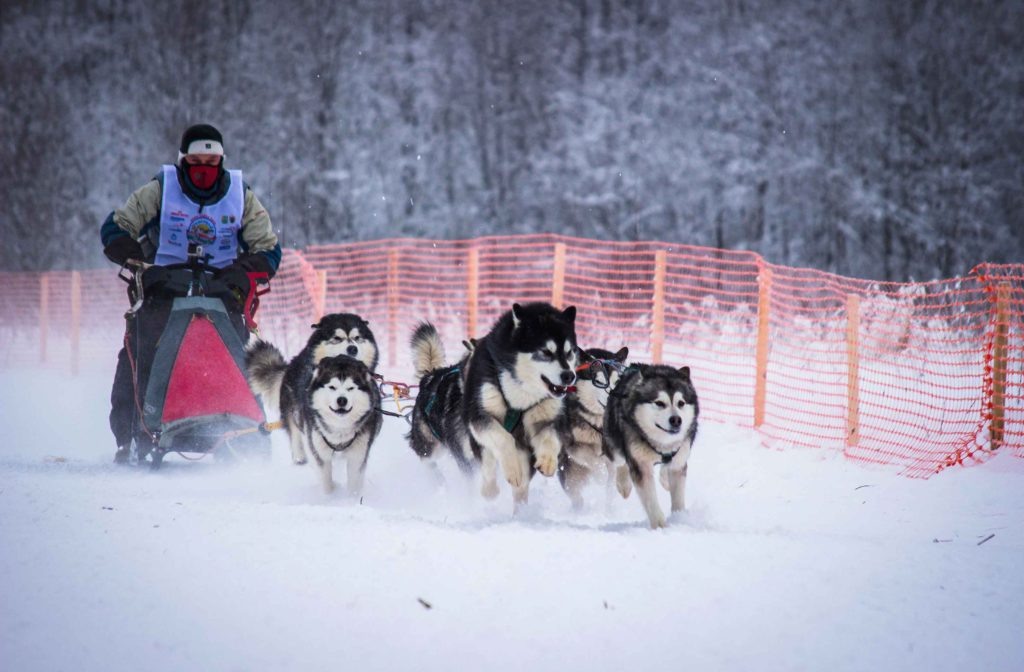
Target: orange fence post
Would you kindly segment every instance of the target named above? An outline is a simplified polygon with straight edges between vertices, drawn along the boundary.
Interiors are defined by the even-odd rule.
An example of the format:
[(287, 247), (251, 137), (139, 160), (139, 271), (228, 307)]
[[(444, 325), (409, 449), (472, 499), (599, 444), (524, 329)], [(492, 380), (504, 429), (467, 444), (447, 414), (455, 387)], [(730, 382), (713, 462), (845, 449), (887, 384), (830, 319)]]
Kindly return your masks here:
[(754, 403), (754, 427), (759, 428), (764, 422), (765, 417), (766, 395), (767, 372), (769, 349), (770, 315), (770, 297), (772, 278), (771, 268), (761, 265), (758, 281), (759, 288), (758, 297), (758, 325), (755, 357), (756, 363), (756, 371)]
[(472, 247), (468, 250), (467, 271), (467, 316), (466, 333), (469, 338), (476, 338), (478, 320), (479, 251), (476, 247)]
[(327, 276), (326, 270), (316, 270), (316, 293), (313, 298), (315, 315), (315, 322), (319, 322), (326, 312)]
[(49, 290), (50, 278), (49, 273), (42, 273), (40, 276), (40, 297), (39, 320), (40, 342), (40, 362), (45, 364), (47, 359), (48, 332), (49, 316)]
[(389, 366), (395, 367), (397, 358), (397, 328), (399, 301), (399, 271), (398, 267), (399, 253), (397, 249), (391, 249), (388, 253), (387, 287), (388, 317), (388, 343), (389, 349), (388, 358)]
[(860, 296), (850, 293), (847, 297), (847, 371), (848, 375), (847, 386), (847, 446), (856, 446), (859, 441), (859, 336), (860, 314)]
[(77, 375), (79, 371), (80, 343), (81, 303), (81, 275), (79, 271), (72, 271), (71, 276), (71, 327), (70, 331), (71, 337), (71, 371), (72, 375)]
[(663, 349), (665, 334), (665, 280), (667, 265), (667, 254), (665, 250), (658, 250), (655, 256), (655, 266), (653, 284), (651, 337), (651, 348), (652, 362), (656, 364), (662, 363)]
[(1003, 444), (1005, 425), (1005, 395), (1008, 361), (1008, 339), (1010, 319), (1010, 284), (1003, 282), (998, 285), (997, 289), (993, 361), (992, 414), (990, 429), (990, 443), (992, 451), (998, 449)]
[(565, 274), (566, 258), (566, 245), (563, 243), (556, 243), (554, 247), (554, 254), (551, 304), (557, 308), (561, 309), (563, 304)]

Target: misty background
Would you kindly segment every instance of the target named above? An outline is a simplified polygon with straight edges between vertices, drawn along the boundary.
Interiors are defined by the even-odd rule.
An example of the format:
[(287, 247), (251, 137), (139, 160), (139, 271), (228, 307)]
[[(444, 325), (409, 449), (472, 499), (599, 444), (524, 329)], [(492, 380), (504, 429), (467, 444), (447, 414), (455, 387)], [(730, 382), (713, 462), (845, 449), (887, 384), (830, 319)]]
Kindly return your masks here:
[(98, 231), (104, 216), (175, 157), (181, 132), (191, 123), (211, 122), (224, 133), (228, 167), (239, 168), (269, 210), (284, 247), (391, 237), (464, 238), (497, 233), (546, 232), (614, 240), (650, 240), (758, 251), (771, 263), (813, 267), (850, 276), (905, 281), (964, 275), (978, 262), (1022, 262), (1024, 252), (1024, 3), (1011, 1), (869, 0), (851, 2), (726, 0), (721, 2), (634, 0), (349, 0), (345, 1), (217, 0), (139, 3), (128, 0), (0, 0), (0, 263), (7, 271), (103, 267)]

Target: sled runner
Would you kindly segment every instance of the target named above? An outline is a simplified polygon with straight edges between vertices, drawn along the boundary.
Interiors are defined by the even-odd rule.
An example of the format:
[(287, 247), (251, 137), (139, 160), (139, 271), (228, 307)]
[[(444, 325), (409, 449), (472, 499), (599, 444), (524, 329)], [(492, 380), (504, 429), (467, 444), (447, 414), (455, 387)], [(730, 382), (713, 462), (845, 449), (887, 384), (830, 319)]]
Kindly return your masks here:
[(120, 277), (129, 283), (132, 308), (128, 314), (130, 337), (126, 336), (126, 345), (132, 365), (137, 411), (134, 426), (134, 456), (141, 464), (148, 457), (151, 468), (158, 469), (167, 453), (174, 452), (193, 460), (186, 454), (213, 455), (217, 459), (271, 455), (264, 410), (249, 388), (244, 372), (244, 345), (250, 330), (256, 330), (253, 319), (261, 295), (269, 291), (266, 273), (250, 273), (248, 293), (242, 298), (218, 277), (219, 270), (203, 262), (201, 246), (190, 250), (188, 263), (163, 266), (139, 266), (132, 273), (123, 268)]

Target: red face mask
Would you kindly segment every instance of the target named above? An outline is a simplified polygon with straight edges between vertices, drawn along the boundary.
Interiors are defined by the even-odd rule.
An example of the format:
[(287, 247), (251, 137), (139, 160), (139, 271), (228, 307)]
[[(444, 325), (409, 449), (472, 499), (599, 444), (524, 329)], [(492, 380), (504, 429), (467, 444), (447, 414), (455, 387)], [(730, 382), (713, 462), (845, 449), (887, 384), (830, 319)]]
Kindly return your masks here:
[(204, 191), (213, 187), (219, 175), (220, 166), (202, 165), (187, 165), (187, 173), (190, 180), (197, 188)]

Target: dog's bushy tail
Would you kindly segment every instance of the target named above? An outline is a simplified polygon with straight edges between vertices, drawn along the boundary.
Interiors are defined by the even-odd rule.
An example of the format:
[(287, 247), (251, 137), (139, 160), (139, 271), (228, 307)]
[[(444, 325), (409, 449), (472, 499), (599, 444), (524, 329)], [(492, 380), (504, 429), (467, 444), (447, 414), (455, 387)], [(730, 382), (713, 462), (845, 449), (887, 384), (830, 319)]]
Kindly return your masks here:
[(259, 339), (253, 339), (246, 347), (245, 363), (250, 387), (254, 393), (260, 395), (266, 403), (276, 409), (280, 409), (280, 391), (287, 365), (281, 353), (274, 345)]
[(427, 321), (418, 325), (411, 338), (410, 342), (416, 376), (421, 378), (432, 371), (444, 367), (446, 363), (446, 357), (443, 345), (435, 327)]

